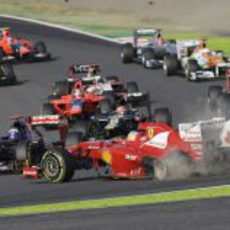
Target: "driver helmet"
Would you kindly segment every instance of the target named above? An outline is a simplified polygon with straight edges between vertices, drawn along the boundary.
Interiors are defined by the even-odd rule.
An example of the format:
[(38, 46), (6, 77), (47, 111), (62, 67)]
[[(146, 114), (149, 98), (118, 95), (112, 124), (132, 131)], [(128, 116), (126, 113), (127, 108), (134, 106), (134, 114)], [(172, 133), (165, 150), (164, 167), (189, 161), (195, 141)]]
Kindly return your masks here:
[(206, 40), (205, 38), (201, 38), (199, 43), (198, 48), (203, 49), (207, 47)]
[(89, 67), (88, 72), (88, 74), (86, 75), (91, 76), (95, 76), (97, 74), (97, 70), (93, 67)]
[(144, 136), (144, 132), (140, 131), (130, 131), (127, 136), (126, 140), (131, 141), (140, 141)]
[(72, 95), (76, 97), (77, 98), (81, 97), (82, 94), (80, 89), (74, 89), (72, 93)]
[(3, 35), (7, 37), (9, 37), (11, 33), (10, 28), (6, 27), (8, 28), (3, 28)]
[(126, 112), (126, 107), (124, 106), (119, 106), (116, 108), (116, 112), (119, 114), (124, 114), (125, 110)]
[(21, 136), (20, 133), (19, 129), (15, 127), (12, 127), (8, 132), (9, 139), (13, 141), (19, 140)]

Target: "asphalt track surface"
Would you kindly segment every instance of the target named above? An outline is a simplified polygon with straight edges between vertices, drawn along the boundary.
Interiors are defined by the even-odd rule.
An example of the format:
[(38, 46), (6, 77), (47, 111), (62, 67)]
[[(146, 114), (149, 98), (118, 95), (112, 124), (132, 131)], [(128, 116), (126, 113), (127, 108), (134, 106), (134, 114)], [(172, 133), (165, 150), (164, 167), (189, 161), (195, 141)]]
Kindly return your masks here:
[[(64, 77), (69, 65), (75, 63), (82, 63), (95, 62), (100, 64), (103, 70), (102, 75), (117, 74), (123, 81), (137, 81), (142, 89), (150, 92), (152, 100), (155, 102), (152, 106), (167, 106), (172, 110), (175, 126), (178, 122), (191, 121), (211, 117), (207, 109), (206, 103), (207, 87), (214, 82), (200, 82), (198, 83), (188, 82), (182, 77), (176, 77), (166, 78), (163, 74), (162, 70), (145, 70), (142, 66), (134, 64), (128, 65), (121, 64), (119, 53), (120, 51), (118, 46), (111, 43), (64, 31), (43, 26), (31, 24), (27, 22), (20, 22), (15, 20), (1, 19), (0, 26), (10, 26), (16, 35), (20, 35), (37, 41), (41, 40), (45, 41), (54, 58), (53, 61), (29, 64), (20, 64), (15, 66), (15, 71), (19, 80), (19, 84), (15, 86), (3, 87), (0, 88), (0, 113), (1, 117), (0, 122), (1, 132), (6, 131), (9, 124), (9, 116), (17, 114), (27, 115), (30, 114), (38, 114), (42, 103), (45, 99), (53, 82)], [(93, 172), (81, 173), (77, 172), (72, 182), (64, 184), (49, 184), (45, 181), (39, 181), (23, 180), (17, 175), (4, 175), (0, 176), (0, 207), (40, 203), (46, 203), (62, 201), (79, 200), (94, 198), (118, 196), (123, 195), (165, 191), (214, 185), (229, 184), (230, 176), (217, 176), (198, 178), (193, 178), (175, 181), (155, 182), (151, 180), (119, 180), (115, 181), (102, 178), (98, 179)], [(214, 84), (224, 84), (221, 80)], [(75, 219), (74, 214), (71, 218)]]
[(229, 212), (230, 198), (220, 198), (218, 199), (171, 203), (160, 204), (156, 205), (149, 205), (126, 207), (120, 208), (98, 209), (85, 211), (69, 212), (56, 213), (50, 214), (23, 216), (15, 218), (11, 217), (0, 219), (1, 229), (20, 230), (18, 229), (28, 230), (32, 229), (37, 230), (43, 229), (50, 230), (60, 230), (64, 229), (73, 230), (77, 229), (92, 230), (96, 229), (107, 230), (125, 229), (126, 230), (176, 230), (180, 229), (193, 230), (229, 230), (229, 226), (230, 222), (229, 217)]

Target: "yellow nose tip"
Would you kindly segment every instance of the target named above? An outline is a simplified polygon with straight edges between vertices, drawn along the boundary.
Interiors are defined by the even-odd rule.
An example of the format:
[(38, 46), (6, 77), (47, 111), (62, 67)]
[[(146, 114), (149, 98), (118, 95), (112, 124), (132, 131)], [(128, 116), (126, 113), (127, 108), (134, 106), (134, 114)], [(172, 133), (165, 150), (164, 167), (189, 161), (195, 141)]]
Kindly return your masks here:
[(102, 158), (105, 163), (110, 164), (111, 164), (112, 160), (112, 156), (110, 152), (109, 151), (105, 151), (102, 155)]

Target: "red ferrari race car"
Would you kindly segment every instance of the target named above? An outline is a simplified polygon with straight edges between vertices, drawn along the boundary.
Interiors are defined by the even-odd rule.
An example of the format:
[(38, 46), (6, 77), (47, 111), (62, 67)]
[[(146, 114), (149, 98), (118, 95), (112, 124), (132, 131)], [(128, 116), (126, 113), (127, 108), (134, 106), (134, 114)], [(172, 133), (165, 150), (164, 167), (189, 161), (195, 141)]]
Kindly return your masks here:
[(4, 28), (0, 28), (0, 61), (4, 62), (13, 61), (41, 61), (50, 59), (50, 55), (47, 51), (47, 50), (46, 46), (44, 42), (38, 42), (34, 44), (34, 43), (28, 40), (21, 38), (16, 38), (11, 36), (11, 32), (10, 28), (6, 27), (2, 27)]
[(82, 92), (94, 94), (99, 96), (103, 96), (109, 99), (113, 105), (118, 105), (130, 104), (134, 107), (136, 107), (149, 99), (148, 93), (140, 91), (137, 83), (132, 81), (133, 82), (127, 82), (125, 86), (119, 79), (119, 77), (115, 75), (111, 75), (106, 77), (103, 77), (97, 73), (99, 73), (100, 69), (99, 65), (95, 64), (89, 64), (85, 65), (71, 65), (69, 72), (69, 76), (67, 80), (61, 81), (56, 81), (53, 86), (52, 90), (52, 94), (47, 99), (56, 99), (62, 96), (70, 94), (76, 90), (81, 90)]
[[(207, 137), (211, 127), (219, 128), (223, 123), (223, 119), (216, 118), (208, 121), (203, 121), (192, 123), (180, 124), (179, 130), (175, 130), (170, 126), (165, 123), (159, 122), (146, 122), (140, 123), (138, 129), (129, 133), (126, 139), (116, 139), (104, 141), (81, 141), (83, 134), (76, 132), (72, 132), (68, 134), (65, 140), (65, 148), (51, 148), (42, 153), (41, 160), (36, 166), (25, 167), (23, 172), (25, 177), (36, 177), (42, 176), (54, 183), (68, 181), (73, 177), (75, 170), (85, 169), (85, 170), (94, 168), (113, 178), (127, 178), (134, 179), (148, 177), (152, 177), (159, 180), (170, 178), (175, 178), (187, 176), (197, 172), (202, 173), (202, 169), (206, 166), (206, 159), (214, 159), (209, 156), (206, 147), (206, 140), (203, 136)], [(158, 113), (156, 119), (160, 118)], [(203, 133), (206, 129), (206, 134)]]
[(87, 93), (83, 92), (80, 90), (74, 90), (72, 94), (67, 95), (63, 96), (62, 95), (60, 99), (52, 99), (48, 102), (43, 104), (41, 111), (42, 115), (52, 115), (56, 114), (63, 115), (70, 121), (86, 118), (95, 113), (97, 110), (99, 103), (103, 101), (106, 97), (100, 95), (96, 95), (92, 93)]

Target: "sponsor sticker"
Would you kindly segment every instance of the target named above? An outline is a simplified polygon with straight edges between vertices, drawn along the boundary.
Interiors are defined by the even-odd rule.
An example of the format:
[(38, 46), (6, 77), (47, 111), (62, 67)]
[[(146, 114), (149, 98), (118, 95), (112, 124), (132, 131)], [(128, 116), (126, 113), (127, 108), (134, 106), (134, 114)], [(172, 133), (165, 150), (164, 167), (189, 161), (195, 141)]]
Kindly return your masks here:
[(155, 136), (145, 143), (145, 145), (147, 145), (152, 146), (156, 148), (165, 149), (167, 147), (168, 143), (168, 139), (170, 132), (166, 131), (168, 132), (163, 132), (159, 134), (155, 135)]

